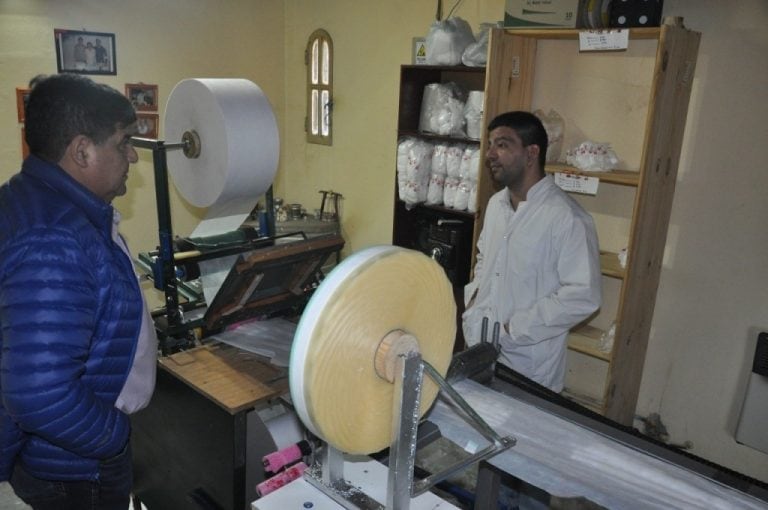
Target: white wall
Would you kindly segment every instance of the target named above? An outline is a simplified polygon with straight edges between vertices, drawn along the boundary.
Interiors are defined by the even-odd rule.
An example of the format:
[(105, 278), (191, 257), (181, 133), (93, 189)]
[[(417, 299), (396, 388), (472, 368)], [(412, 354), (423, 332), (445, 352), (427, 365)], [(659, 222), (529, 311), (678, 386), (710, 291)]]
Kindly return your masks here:
[(672, 442), (693, 441), (693, 452), (768, 482), (768, 455), (736, 443), (733, 434), (752, 361), (757, 331), (768, 330), (768, 172), (765, 165), (768, 158), (768, 67), (765, 60), (768, 53), (768, 3), (763, 0), (743, 0), (732, 2), (689, 0), (666, 0), (665, 14), (683, 16), (686, 26), (702, 33), (702, 37), (666, 252), (638, 406), (641, 416), (657, 411), (670, 432)]

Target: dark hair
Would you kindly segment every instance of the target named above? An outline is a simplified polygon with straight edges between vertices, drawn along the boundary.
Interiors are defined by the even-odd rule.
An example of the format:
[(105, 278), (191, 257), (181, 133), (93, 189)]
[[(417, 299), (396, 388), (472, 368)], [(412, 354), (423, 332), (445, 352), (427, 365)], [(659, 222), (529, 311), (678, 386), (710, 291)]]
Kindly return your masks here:
[(520, 138), (524, 147), (531, 145), (539, 145), (539, 157), (538, 162), (543, 173), (546, 162), (546, 156), (548, 145), (548, 139), (546, 131), (540, 119), (530, 112), (522, 111), (513, 111), (498, 115), (491, 121), (488, 127), (489, 132), (499, 127), (505, 126), (514, 130)]
[(50, 162), (58, 162), (63, 156), (67, 146), (77, 135), (86, 135), (98, 144), (110, 137), (118, 127), (124, 127), (136, 121), (136, 114), (129, 100), (118, 91), (106, 85), (96, 83), (86, 77), (73, 74), (57, 74), (42, 79), (32, 88), (27, 106), (25, 122), (25, 138), (31, 153)]

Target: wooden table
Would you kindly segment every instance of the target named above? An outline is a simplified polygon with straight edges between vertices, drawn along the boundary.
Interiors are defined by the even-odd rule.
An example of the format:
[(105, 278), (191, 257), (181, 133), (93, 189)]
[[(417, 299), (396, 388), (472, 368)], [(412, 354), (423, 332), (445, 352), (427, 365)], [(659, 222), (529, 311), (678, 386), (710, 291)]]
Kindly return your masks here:
[(288, 390), (287, 369), (272, 366), (257, 356), (227, 345), (218, 343), (198, 347), (159, 359), (155, 394), (149, 406), (132, 417), (134, 461), (134, 493), (148, 508), (175, 509), (245, 509), (250, 501), (256, 499), (255, 485), (264, 479), (261, 458), (276, 448), (258, 412), (276, 403)]

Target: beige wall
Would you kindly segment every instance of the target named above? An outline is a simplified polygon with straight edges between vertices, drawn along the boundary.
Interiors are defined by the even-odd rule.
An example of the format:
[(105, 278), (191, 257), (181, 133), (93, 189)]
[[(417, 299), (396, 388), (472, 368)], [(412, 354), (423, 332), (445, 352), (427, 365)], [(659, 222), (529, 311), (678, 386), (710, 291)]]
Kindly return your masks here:
[[(396, 135), (399, 65), (410, 62), (411, 37), (425, 35), (434, 16), (436, 1), (380, 0), (165, 1), (137, 0), (131, 2), (71, 0), (67, 2), (4, 0), (0, 7), (0, 181), (16, 172), (20, 159), (14, 90), (35, 74), (56, 72), (52, 32), (54, 26), (117, 33), (118, 76), (99, 79), (122, 90), (123, 83), (141, 81), (160, 84), (161, 110), (173, 84), (191, 76), (246, 77), (261, 85), (274, 105), (282, 135), (281, 162), (275, 193), (310, 210), (320, 206), (319, 189), (332, 189), (344, 195), (342, 217), (348, 252), (390, 241)], [(714, 1), (666, 0), (665, 15), (684, 16), (686, 25), (703, 33), (668, 245), (637, 413), (659, 412), (674, 442), (693, 441), (695, 453), (759, 479), (768, 480), (768, 455), (735, 443), (733, 433), (753, 353), (755, 330), (768, 328), (768, 230), (763, 226), (768, 215), (766, 159), (768, 69), (764, 64), (768, 48), (768, 4), (764, 0)], [(304, 48), (308, 35), (316, 28), (328, 29), (335, 43), (335, 84), (334, 147), (304, 144)], [(134, 250), (147, 250), (156, 244), (154, 197), (150, 155), (144, 155), (130, 177), (131, 193), (115, 203), (126, 216), (124, 228)], [(503, 0), (463, 0), (456, 13), (473, 25), (502, 18)], [(175, 229), (182, 234), (193, 227), (197, 213), (178, 200), (174, 204)]]
[[(281, 126), (285, 101), (283, 49), (284, 45), (284, 7), (280, 0), (181, 1), (160, 2), (149, 0), (137, 0), (129, 2), (91, 0), (62, 1), (22, 0), (4, 0), (0, 5), (0, 171), (0, 180), (4, 181), (18, 170), (21, 160), (20, 137), (15, 111), (15, 87), (25, 86), (30, 78), (38, 73), (51, 74), (57, 72), (53, 28), (115, 33), (117, 76), (90, 76), (123, 92), (125, 83), (145, 82), (158, 85), (161, 136), (163, 127), (162, 117), (166, 101), (174, 85), (183, 79), (192, 77), (247, 78), (258, 84), (270, 99)], [(122, 229), (134, 251), (152, 250), (157, 244), (157, 227), (152, 156), (150, 151), (139, 151), (140, 162), (132, 167), (128, 183), (129, 193), (114, 202), (125, 218)], [(190, 232), (202, 212), (188, 205), (174, 191), (172, 210), (175, 232), (184, 236)]]

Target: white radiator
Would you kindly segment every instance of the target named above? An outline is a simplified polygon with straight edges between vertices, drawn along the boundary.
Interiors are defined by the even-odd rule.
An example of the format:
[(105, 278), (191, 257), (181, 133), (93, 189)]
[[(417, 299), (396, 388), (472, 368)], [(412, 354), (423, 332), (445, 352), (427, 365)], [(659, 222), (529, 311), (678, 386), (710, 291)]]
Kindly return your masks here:
[(735, 436), (737, 442), (747, 445), (768, 454), (768, 333), (763, 332), (758, 335), (755, 355), (742, 409)]

